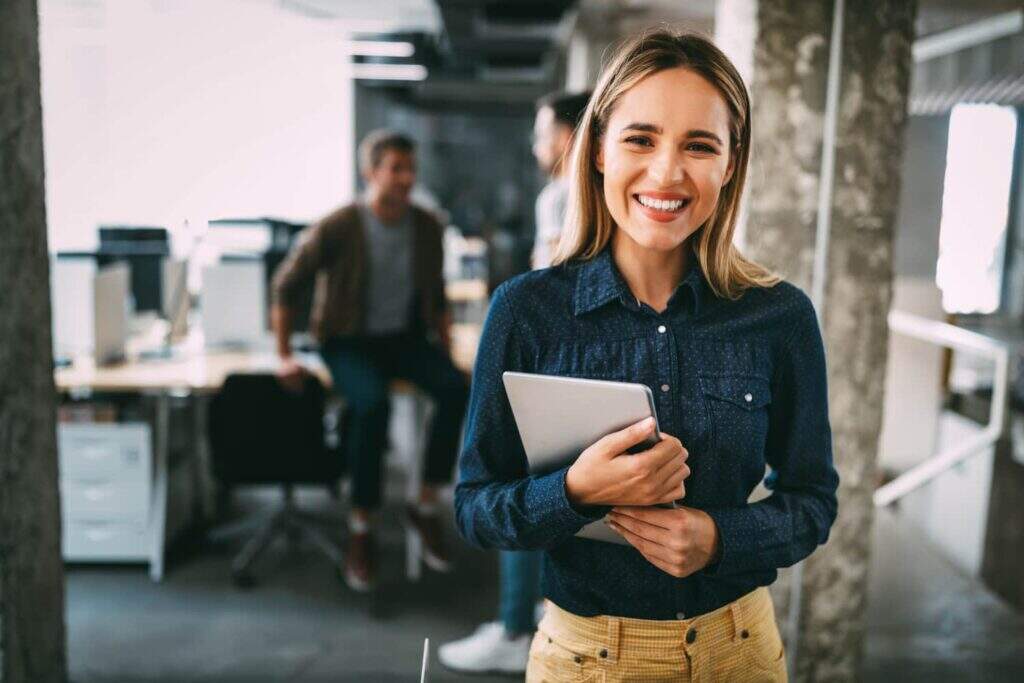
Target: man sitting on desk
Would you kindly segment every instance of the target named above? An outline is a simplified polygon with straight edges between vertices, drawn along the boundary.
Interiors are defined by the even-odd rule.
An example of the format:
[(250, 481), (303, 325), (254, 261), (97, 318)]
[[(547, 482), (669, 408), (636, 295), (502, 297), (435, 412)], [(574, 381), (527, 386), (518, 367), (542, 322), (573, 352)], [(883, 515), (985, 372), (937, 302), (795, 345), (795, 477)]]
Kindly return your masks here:
[(422, 538), (425, 564), (438, 572), (451, 569), (438, 517), (437, 488), (451, 480), (468, 393), (467, 382), (450, 360), (449, 316), (442, 274), (442, 227), (428, 213), (410, 204), (409, 195), (415, 180), (415, 144), (408, 136), (391, 131), (374, 131), (360, 145), (360, 167), (367, 186), (364, 196), (351, 205), (341, 207), (304, 231), (297, 244), (275, 274), (272, 320), (281, 362), (279, 376), (284, 385), (296, 388), (304, 371), (291, 355), (292, 312), (301, 289), (315, 279), (316, 289), (310, 321), (337, 390), (352, 409), (347, 441), (352, 482), (352, 507), (344, 579), (353, 590), (368, 591), (375, 585), (376, 555), (372, 532), (374, 512), (381, 503), (383, 462), (389, 416), (389, 382), (394, 378), (404, 378), (428, 394), (437, 403), (426, 453), (424, 482), (418, 501), (407, 506), (408, 525)]

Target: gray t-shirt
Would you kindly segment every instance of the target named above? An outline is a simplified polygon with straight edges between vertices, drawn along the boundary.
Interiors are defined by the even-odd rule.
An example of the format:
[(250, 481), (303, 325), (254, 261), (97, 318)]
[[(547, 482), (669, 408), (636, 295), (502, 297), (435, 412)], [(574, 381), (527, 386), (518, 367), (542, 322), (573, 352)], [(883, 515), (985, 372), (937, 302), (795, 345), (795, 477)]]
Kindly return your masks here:
[(414, 288), (412, 266), (413, 234), (412, 213), (409, 209), (397, 223), (383, 223), (367, 205), (360, 204), (359, 211), (366, 235), (369, 260), (369, 273), (366, 306), (365, 333), (377, 335), (400, 332), (408, 329)]

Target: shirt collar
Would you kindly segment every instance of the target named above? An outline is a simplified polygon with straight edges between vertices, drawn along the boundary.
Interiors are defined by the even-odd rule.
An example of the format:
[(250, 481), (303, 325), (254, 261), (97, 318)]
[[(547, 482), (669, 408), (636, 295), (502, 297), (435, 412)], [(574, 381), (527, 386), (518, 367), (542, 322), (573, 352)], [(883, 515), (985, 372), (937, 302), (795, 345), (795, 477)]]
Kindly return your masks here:
[[(614, 263), (609, 246), (594, 257), (581, 263), (578, 268), (576, 286), (574, 294), (574, 312), (577, 316), (585, 314), (617, 299), (625, 306), (633, 310), (639, 309), (635, 298), (632, 294)], [(699, 313), (708, 300), (710, 291), (698, 259), (694, 253), (691, 266), (668, 302), (669, 310), (688, 299), (692, 302), (694, 315)]]

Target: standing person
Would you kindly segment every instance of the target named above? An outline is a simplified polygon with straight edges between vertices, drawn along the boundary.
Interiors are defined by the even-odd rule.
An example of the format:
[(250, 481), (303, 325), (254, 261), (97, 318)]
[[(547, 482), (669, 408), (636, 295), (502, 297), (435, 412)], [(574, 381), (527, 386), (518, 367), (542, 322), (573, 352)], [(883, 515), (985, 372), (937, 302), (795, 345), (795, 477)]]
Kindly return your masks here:
[[(838, 476), (832, 462), (823, 346), (814, 309), (805, 294), (743, 257), (731, 243), (750, 153), (750, 105), (745, 85), (729, 60), (706, 38), (664, 30), (647, 33), (624, 45), (602, 73), (573, 142), (569, 212), (554, 268), (518, 276), (495, 291), (477, 359), (455, 499), (457, 526), (470, 542), (484, 548), (543, 549), (545, 612), (530, 650), (526, 681), (786, 681), (784, 652), (767, 587), (777, 578), (777, 569), (799, 562), (826, 540), (837, 511)], [(583, 451), (572, 465), (549, 474), (531, 475), (500, 376), (507, 370), (639, 382), (653, 389), (662, 439), (656, 446), (632, 456), (624, 453), (652, 432), (650, 418), (605, 437)], [(628, 546), (576, 538), (583, 525), (603, 518)], [(768, 466), (778, 474), (771, 497), (751, 504), (747, 500)], [(652, 507), (681, 497), (681, 507)]]
[[(526, 671), (531, 636), (536, 629), (535, 607), (540, 597), (540, 573), (541, 553), (537, 551), (501, 551), (500, 556), (499, 620), (480, 625), (475, 632), (463, 639), (442, 645), (438, 651), (439, 660), (451, 670), (470, 673), (493, 672), (522, 674)], [(590, 96), (589, 92), (575, 93), (553, 92), (538, 100), (534, 128), (532, 150), (540, 169), (550, 177), (536, 200), (536, 235), (532, 258), (533, 269), (549, 267), (562, 230), (569, 190), (565, 157), (570, 147), (575, 128), (585, 109)]]
[(352, 410), (346, 445), (351, 464), (352, 498), (344, 579), (354, 591), (368, 591), (374, 586), (377, 572), (374, 514), (381, 502), (384, 451), (390, 412), (389, 383), (393, 378), (404, 378), (428, 394), (437, 403), (426, 452), (424, 483), (417, 501), (407, 504), (406, 521), (423, 541), (425, 564), (436, 571), (449, 571), (450, 563), (438, 513), (438, 488), (450, 481), (468, 392), (465, 380), (450, 359), (449, 317), (442, 274), (442, 228), (430, 214), (412, 205), (408, 199), (415, 180), (415, 144), (402, 133), (381, 130), (369, 134), (360, 145), (360, 167), (366, 183), (366, 194), (356, 202), (338, 209), (307, 229), (275, 275), (272, 320), (281, 359), (279, 377), (286, 386), (295, 386), (303, 371), (291, 354), (292, 311), (302, 287), (315, 279), (317, 286), (310, 326), (322, 344), (322, 354), (336, 388)]
[(590, 95), (589, 91), (578, 93), (554, 92), (538, 100), (534, 127), (532, 151), (541, 170), (549, 176), (549, 181), (539, 194), (535, 206), (536, 232), (532, 258), (533, 269), (549, 268), (562, 231), (569, 194), (568, 166), (565, 162), (575, 128), (586, 107)]

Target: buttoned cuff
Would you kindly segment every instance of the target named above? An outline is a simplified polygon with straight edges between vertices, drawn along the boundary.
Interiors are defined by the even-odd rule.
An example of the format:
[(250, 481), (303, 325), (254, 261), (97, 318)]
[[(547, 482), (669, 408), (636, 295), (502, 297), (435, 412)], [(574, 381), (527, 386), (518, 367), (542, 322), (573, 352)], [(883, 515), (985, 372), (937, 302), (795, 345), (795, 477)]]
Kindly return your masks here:
[(749, 550), (751, 545), (749, 534), (746, 529), (750, 513), (750, 509), (745, 508), (725, 508), (704, 510), (711, 517), (718, 529), (719, 541), (719, 550), (717, 560), (704, 568), (703, 572), (710, 576), (722, 576), (732, 574), (741, 573), (749, 569), (743, 564), (744, 549)]
[(576, 506), (567, 497), (565, 481), (568, 469), (567, 467), (552, 473), (532, 479), (533, 498), (542, 502), (539, 507), (544, 525), (551, 525), (574, 534), (585, 525), (599, 520), (605, 516), (610, 508), (603, 506)]

